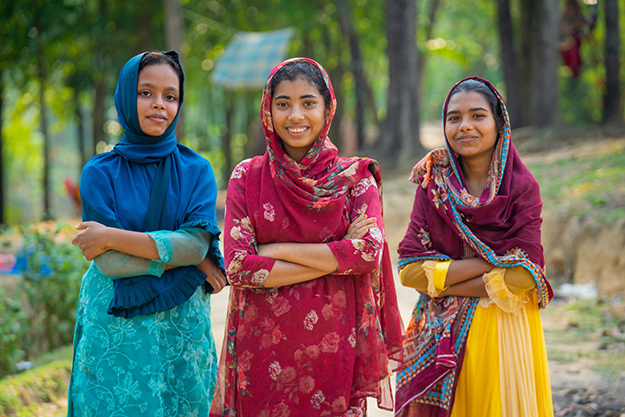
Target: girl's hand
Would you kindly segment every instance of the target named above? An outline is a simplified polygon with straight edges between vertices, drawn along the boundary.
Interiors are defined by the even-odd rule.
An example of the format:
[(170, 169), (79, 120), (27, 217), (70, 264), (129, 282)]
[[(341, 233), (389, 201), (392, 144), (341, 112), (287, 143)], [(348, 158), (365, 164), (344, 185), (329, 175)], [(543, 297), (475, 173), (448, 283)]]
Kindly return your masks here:
[(227, 282), (222, 270), (217, 266), (211, 258), (207, 257), (202, 261), (195, 266), (207, 275), (206, 281), (212, 286), (213, 290), (212, 294), (216, 294), (220, 292), (225, 286)]
[(72, 239), (72, 244), (79, 247), (84, 257), (89, 261), (90, 261), (97, 256), (109, 250), (110, 246), (108, 240), (108, 234), (109, 228), (99, 223), (92, 221), (87, 221), (75, 226), (76, 230), (83, 230)]
[(377, 226), (377, 220), (375, 217), (371, 218), (366, 218), (368, 217), (364, 214), (353, 220), (343, 240), (358, 239), (364, 237), (370, 228)]

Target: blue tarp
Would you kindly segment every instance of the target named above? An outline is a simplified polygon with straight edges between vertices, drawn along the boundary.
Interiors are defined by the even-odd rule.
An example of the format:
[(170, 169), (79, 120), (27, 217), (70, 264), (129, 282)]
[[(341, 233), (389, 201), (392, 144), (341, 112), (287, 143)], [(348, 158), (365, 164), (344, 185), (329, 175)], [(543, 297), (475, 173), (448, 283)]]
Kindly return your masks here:
[(224, 53), (217, 58), (211, 79), (216, 83), (232, 89), (241, 88), (260, 88), (264, 87), (267, 77), (274, 66), (283, 61), (293, 34), (293, 29), (288, 28), (269, 32), (238, 32), (226, 47)]

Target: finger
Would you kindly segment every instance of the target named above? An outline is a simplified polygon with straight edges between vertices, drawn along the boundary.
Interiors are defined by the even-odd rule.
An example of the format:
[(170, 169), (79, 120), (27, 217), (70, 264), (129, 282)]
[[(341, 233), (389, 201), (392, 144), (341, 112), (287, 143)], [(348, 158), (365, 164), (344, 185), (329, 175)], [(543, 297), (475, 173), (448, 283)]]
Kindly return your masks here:
[(81, 222), (80, 224), (75, 226), (75, 229), (78, 230), (83, 230), (87, 228), (89, 222)]

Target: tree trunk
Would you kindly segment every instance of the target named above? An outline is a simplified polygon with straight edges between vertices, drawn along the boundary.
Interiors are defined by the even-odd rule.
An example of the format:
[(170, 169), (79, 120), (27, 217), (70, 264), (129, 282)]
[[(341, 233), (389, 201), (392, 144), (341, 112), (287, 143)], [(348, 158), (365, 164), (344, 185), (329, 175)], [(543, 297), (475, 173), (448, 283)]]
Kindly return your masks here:
[(519, 57), (518, 64), (520, 85), (525, 86), (525, 88), (521, 88), (520, 95), (521, 106), (523, 114), (523, 125), (530, 125), (535, 123), (535, 111), (536, 103), (532, 102), (532, 86), (535, 81), (535, 77), (532, 71), (534, 67), (533, 61), (534, 57), (533, 52), (536, 40), (537, 24), (535, 17), (537, 13), (538, 0), (526, 0), (520, 2), (521, 21), (520, 25), (521, 53)]
[(510, 118), (512, 128), (519, 127), (524, 125), (520, 80), (513, 32), (512, 20), (510, 12), (510, 0), (498, 0), (498, 22), (500, 37), (500, 48), (502, 60), (504, 80), (506, 88), (506, 103)]
[[(342, 138), (340, 135), (340, 128), (343, 122), (344, 111), (343, 100), (343, 85), (342, 78), (345, 71), (341, 58), (341, 45), (332, 42), (332, 38), (329, 32), (328, 25), (323, 25), (321, 35), (324, 46), (324, 50), (335, 56), (339, 57), (335, 66), (324, 66), (331, 80), (337, 101), (337, 108), (332, 123), (331, 128), (328, 134), (331, 140), (338, 148), (341, 153)], [(307, 42), (312, 52), (312, 40), (306, 35), (304, 35), (304, 46)]]
[(3, 108), (4, 87), (3, 78), (4, 72), (0, 69), (0, 225), (5, 225), (4, 210), (5, 203), (4, 198), (4, 166), (3, 147), (4, 141), (2, 136)]
[[(100, 142), (105, 141), (105, 136), (103, 128), (104, 124), (104, 106), (106, 83), (102, 73), (96, 75), (96, 80), (94, 80), (93, 118), (92, 135), (93, 142), (90, 151), (90, 155), (87, 156), (87, 159), (97, 153), (97, 144)], [(100, 65), (99, 70), (103, 69)], [(96, 66), (98, 60), (96, 57)]]
[(537, 57), (533, 60), (534, 72), (537, 75), (534, 92), (536, 104), (536, 126), (540, 128), (557, 125), (558, 121), (558, 70), (560, 55), (558, 47), (560, 14), (558, 0), (541, 0), (536, 18), (539, 23), (538, 29), (539, 41), (535, 44), (534, 53)]
[(52, 218), (50, 198), (50, 153), (51, 141), (49, 135), (48, 126), (47, 107), (45, 101), (45, 94), (47, 83), (47, 77), (45, 65), (45, 54), (39, 37), (37, 40), (37, 73), (39, 81), (40, 118), (40, 127), (44, 142), (43, 157), (44, 155), (43, 178), (43, 219), (48, 220)]
[(525, 0), (521, 2), (521, 56), (518, 62), (520, 85), (526, 87), (520, 89), (520, 94), (523, 118), (523, 124), (544, 127), (556, 124), (558, 116), (558, 81), (557, 72), (559, 61), (558, 39), (559, 17), (558, 0)]
[(80, 176), (82, 168), (87, 162), (87, 158), (85, 154), (85, 136), (84, 127), (85, 129), (84, 118), (80, 106), (79, 91), (75, 90), (74, 97), (74, 107), (75, 115), (77, 123), (77, 144), (78, 150), (80, 157), (80, 165), (78, 174)]
[(424, 154), (426, 152), (419, 142), (419, 115), (417, 75), (418, 71), (416, 40), (416, 24), (417, 16), (415, 0), (386, 0), (386, 17), (387, 51), (389, 66), (389, 81), (387, 111), (385, 126), (381, 134), (381, 142), (385, 156), (389, 157), (396, 161), (402, 159)]
[[(181, 10), (180, 0), (163, 0), (164, 5), (165, 17), (166, 46), (168, 50), (173, 50), (181, 54), (181, 50), (183, 35), (183, 22)], [(178, 141), (182, 138), (184, 133), (183, 124), (183, 116), (182, 112), (179, 116), (175, 131)], [(182, 56), (179, 57), (182, 63)]]
[[(425, 29), (425, 36), (422, 42), (427, 43), (432, 37), (432, 35), (436, 18), (436, 13), (440, 7), (442, 0), (433, 0), (428, 15), (428, 20), (427, 25)], [(421, 97), (421, 93), (423, 90), (423, 82), (425, 70), (427, 62), (427, 54), (422, 52), (418, 49), (417, 57), (418, 63), (418, 71), (417, 75), (418, 81), (418, 90), (419, 98)]]
[(604, 97), (604, 123), (618, 123), (622, 122), (621, 88), (619, 74), (620, 39), (619, 30), (619, 0), (604, 0), (604, 8), (606, 37), (605, 52), (606, 84), (606, 89)]
[(233, 169), (232, 148), (232, 137), (234, 133), (233, 127), (233, 123), (235, 110), (236, 92), (232, 91), (226, 93), (226, 99), (227, 103), (226, 105), (225, 122), (226, 128), (222, 137), (222, 150), (224, 157), (223, 178), (225, 186), (227, 185)]
[(351, 68), (354, 75), (356, 103), (356, 129), (358, 149), (362, 149), (365, 141), (364, 124), (364, 109), (366, 85), (365, 76), (357, 34), (351, 20), (351, 10), (346, 0), (338, 0), (338, 12), (341, 30), (343, 34), (347, 36), (349, 42), (351, 58)]

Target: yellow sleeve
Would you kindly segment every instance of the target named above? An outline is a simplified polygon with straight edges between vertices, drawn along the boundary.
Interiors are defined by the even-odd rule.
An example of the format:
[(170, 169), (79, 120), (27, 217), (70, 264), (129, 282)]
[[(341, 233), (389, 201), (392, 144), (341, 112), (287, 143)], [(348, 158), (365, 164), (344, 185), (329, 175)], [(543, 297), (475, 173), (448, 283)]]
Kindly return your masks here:
[(485, 283), (485, 287), (490, 299), (505, 312), (515, 312), (522, 308), (528, 300), (526, 293), (535, 287), (535, 282), (532, 276), (524, 268), (520, 267), (506, 268), (496, 267), (482, 276)]
[(423, 265), (424, 261), (416, 261), (418, 262), (411, 263), (399, 271), (399, 275), (402, 285), (411, 288), (413, 288), (419, 291), (427, 291), (428, 282)]
[(402, 285), (415, 289), (419, 291), (426, 292), (432, 297), (436, 297), (447, 288), (445, 284), (446, 275), (451, 261), (442, 261), (428, 260), (415, 262), (408, 265), (399, 272), (400, 278)]

